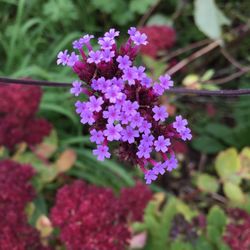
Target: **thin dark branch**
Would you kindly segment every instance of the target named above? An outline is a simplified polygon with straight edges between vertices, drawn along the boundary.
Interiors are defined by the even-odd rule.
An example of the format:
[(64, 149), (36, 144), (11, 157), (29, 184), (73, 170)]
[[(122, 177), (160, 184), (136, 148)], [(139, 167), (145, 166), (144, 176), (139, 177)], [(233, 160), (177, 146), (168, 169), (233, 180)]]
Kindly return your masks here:
[(57, 87), (69, 87), (72, 85), (69, 83), (60, 82), (46, 81), (39, 80), (23, 79), (12, 79), (8, 78), (0, 77), (0, 84), (15, 84), (32, 85), (42, 86)]
[[(198, 90), (183, 88), (173, 88), (166, 91), (168, 93), (170, 93), (182, 95), (190, 95), (188, 94), (203, 96), (235, 96), (246, 95), (250, 95), (250, 89), (246, 89), (226, 90), (218, 90), (214, 91), (206, 90)], [(14, 84), (35, 85), (40, 86), (61, 87), (70, 87), (71, 85), (70, 83), (58, 82), (43, 81), (26, 79), (12, 79), (8, 78), (0, 77), (0, 84), (6, 85), (10, 84)]]
[(185, 95), (190, 94), (204, 96), (235, 96), (246, 95), (250, 95), (250, 89), (245, 89), (227, 90), (214, 90), (216, 91), (208, 90), (199, 90), (183, 88), (174, 88), (167, 90), (167, 93), (171, 93)]

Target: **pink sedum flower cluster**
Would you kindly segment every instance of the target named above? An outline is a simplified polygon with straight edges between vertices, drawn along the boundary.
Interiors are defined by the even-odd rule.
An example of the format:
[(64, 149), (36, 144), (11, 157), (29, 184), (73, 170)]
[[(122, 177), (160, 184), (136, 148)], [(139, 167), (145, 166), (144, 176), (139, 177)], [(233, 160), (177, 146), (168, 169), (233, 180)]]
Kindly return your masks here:
[[(79, 115), (82, 123), (90, 125), (90, 140), (96, 144), (96, 149), (93, 150), (93, 154), (101, 161), (111, 157), (109, 145), (114, 142), (119, 142), (118, 154), (121, 159), (140, 166), (145, 175), (146, 183), (148, 184), (157, 179), (158, 174), (162, 175), (167, 171), (171, 171), (177, 167), (177, 161), (172, 146), (173, 140), (189, 140), (192, 138), (190, 129), (187, 127), (188, 122), (179, 115), (173, 123), (167, 121), (169, 116), (165, 106), (159, 106), (159, 97), (166, 91), (174, 85), (169, 75), (162, 75), (156, 82), (145, 74), (145, 67), (134, 65), (135, 58), (138, 54), (140, 47), (147, 44), (147, 36), (133, 27), (128, 30), (129, 40), (118, 49), (115, 39), (120, 33), (114, 29), (111, 29), (98, 39), (99, 49), (94, 51), (90, 42), (93, 37), (92, 35), (86, 35), (78, 40), (73, 42), (73, 47), (78, 50), (79, 54), (77, 56), (73, 51), (70, 55), (66, 50), (59, 53), (57, 63), (71, 67), (82, 81), (74, 81), (70, 92), (77, 97), (84, 93), (90, 97), (85, 103), (79, 100), (75, 103), (76, 111)], [(162, 160), (158, 161), (154, 160), (157, 151), (160, 155)]]

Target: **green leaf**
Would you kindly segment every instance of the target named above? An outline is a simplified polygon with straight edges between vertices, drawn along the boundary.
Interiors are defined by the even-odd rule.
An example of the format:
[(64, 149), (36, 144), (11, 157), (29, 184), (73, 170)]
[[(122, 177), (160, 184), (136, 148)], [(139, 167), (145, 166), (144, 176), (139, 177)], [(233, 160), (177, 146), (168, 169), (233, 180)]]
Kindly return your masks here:
[(217, 249), (222, 250), (231, 250), (231, 248), (222, 241), (224, 240), (219, 240), (216, 245), (217, 245)]
[(47, 205), (45, 200), (42, 194), (39, 194), (33, 202), (35, 210), (34, 211), (31, 218), (30, 217), (30, 222), (32, 225), (36, 225), (35, 224), (39, 216), (43, 214), (47, 214), (48, 210), (47, 212)]
[(214, 177), (210, 175), (206, 174), (199, 174), (197, 180), (197, 185), (202, 191), (210, 193), (215, 193), (217, 192), (219, 188), (219, 184), (217, 179)]
[(163, 25), (172, 26), (173, 24), (171, 19), (166, 17), (165, 15), (159, 14), (154, 14), (156, 15), (152, 15), (147, 22), (147, 25)]
[(235, 148), (231, 148), (224, 151), (220, 152), (216, 158), (215, 163), (215, 167), (217, 172), (222, 179), (230, 179), (230, 178), (233, 174), (235, 177), (235, 175), (240, 168), (240, 160), (238, 156), (237, 152)]
[(226, 140), (224, 139), (230, 136), (232, 132), (232, 130), (228, 127), (219, 123), (210, 123), (205, 127), (205, 131), (214, 137), (221, 140), (222, 141)]
[(67, 117), (73, 124), (77, 125), (79, 124), (78, 119), (76, 115), (72, 113), (68, 110), (61, 106), (61, 105), (53, 103), (41, 103), (40, 108), (43, 111), (49, 112), (48, 111), (56, 112)]
[(210, 69), (208, 70), (204, 73), (200, 79), (202, 81), (206, 81), (210, 80), (213, 76), (215, 72), (213, 69)]
[(222, 34), (222, 26), (224, 25), (228, 25), (230, 24), (230, 20), (225, 16), (217, 6), (214, 0), (195, 0), (194, 16), (195, 22), (198, 28), (207, 36), (212, 39), (217, 39), (221, 38)]
[(200, 236), (195, 243), (195, 250), (214, 250), (214, 248), (212, 246), (205, 237), (201, 236)]
[(225, 194), (232, 202), (239, 203), (244, 203), (245, 199), (245, 195), (244, 194), (239, 186), (235, 184), (230, 182), (226, 182), (223, 186), (223, 189)]
[(171, 244), (168, 242), (168, 238), (170, 231), (171, 227), (173, 218), (177, 211), (176, 210), (176, 199), (174, 198), (169, 198), (165, 206), (163, 208), (161, 213), (159, 210), (162, 200), (154, 200), (150, 202), (149, 203), (145, 210), (144, 219), (145, 228), (141, 224), (137, 227), (142, 229), (146, 229), (148, 233), (147, 242), (146, 246), (143, 250), (161, 249), (165, 249), (168, 244)]
[(202, 84), (202, 89), (207, 90), (220, 90), (220, 89), (217, 85), (213, 84), (205, 83), (207, 84)]
[(217, 242), (219, 242), (221, 235), (220, 231), (219, 230), (219, 229), (214, 226), (208, 225), (207, 228), (207, 236), (210, 241), (215, 244), (217, 244)]
[(216, 153), (224, 149), (225, 147), (224, 145), (217, 140), (211, 137), (207, 136), (201, 136), (197, 138), (192, 140), (192, 146), (198, 151), (209, 154)]
[(142, 56), (143, 61), (148, 68), (153, 72), (155, 76), (158, 76), (164, 73), (166, 69), (166, 63), (162, 61), (158, 60), (156, 60), (148, 56)]
[(250, 147), (247, 147), (243, 148), (240, 154), (242, 156), (250, 159)]
[(144, 14), (148, 9), (150, 7), (156, 3), (156, 0), (139, 0), (141, 1), (135, 0), (133, 0), (131, 1), (129, 6), (131, 11), (139, 14)]
[(92, 0), (92, 2), (93, 6), (102, 11), (103, 12), (107, 13), (111, 13), (116, 10), (117, 6), (118, 6), (120, 1), (108, 0), (102, 1), (104, 0)]
[(189, 243), (185, 242), (183, 242), (176, 240), (178, 241), (173, 241), (171, 245), (171, 250), (193, 250), (193, 246)]
[(221, 208), (217, 206), (213, 206), (209, 211), (207, 219), (207, 223), (209, 226), (213, 226), (219, 230), (220, 234), (222, 233), (226, 224), (226, 220), (227, 220), (225, 213)]
[(191, 221), (193, 217), (197, 216), (198, 214), (198, 212), (196, 210), (192, 209), (185, 203), (179, 199), (176, 199), (176, 212), (180, 213), (184, 216), (186, 220)]
[(133, 12), (129, 11), (123, 11), (129, 7), (124, 3), (126, 2), (121, 2), (121, 5), (120, 3), (119, 8), (117, 8), (115, 12), (112, 13), (112, 18), (114, 22), (118, 24), (123, 26), (130, 22), (134, 19), (135, 14)]

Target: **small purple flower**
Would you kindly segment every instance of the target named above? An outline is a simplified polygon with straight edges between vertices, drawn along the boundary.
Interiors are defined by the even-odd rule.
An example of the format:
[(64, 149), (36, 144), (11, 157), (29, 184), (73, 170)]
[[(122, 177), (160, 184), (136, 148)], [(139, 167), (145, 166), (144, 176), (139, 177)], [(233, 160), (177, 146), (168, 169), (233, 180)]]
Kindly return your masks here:
[(134, 35), (131, 36), (131, 40), (136, 44), (134, 45), (147, 45), (148, 41), (147, 43), (147, 38), (146, 34), (142, 33), (141, 33), (138, 31), (136, 31)]
[[(124, 82), (121, 78), (117, 78), (115, 77), (111, 79), (111, 83), (116, 86), (121, 90), (124, 88)], [(123, 94), (124, 97), (127, 97), (125, 96), (127, 95)]]
[(151, 78), (147, 77), (143, 77), (141, 80), (141, 85), (147, 88), (150, 88), (151, 86), (152, 81)]
[(83, 44), (80, 39), (79, 40), (75, 40), (72, 44), (74, 49), (78, 49), (78, 50), (82, 49), (83, 45)]
[(170, 76), (167, 74), (163, 76), (161, 76), (160, 75), (159, 80), (162, 87), (166, 90), (170, 88), (171, 87), (173, 87), (173, 81), (172, 81)]
[(146, 181), (146, 184), (150, 184), (157, 179), (157, 175), (155, 174), (153, 170), (149, 170), (145, 173), (145, 177), (144, 177)]
[(172, 170), (177, 168), (178, 161), (177, 160), (174, 154), (172, 154), (169, 160), (167, 160), (164, 164), (165, 168), (166, 166), (167, 171), (171, 172)]
[(137, 31), (138, 30), (134, 27), (132, 27), (128, 30), (128, 34), (131, 36), (134, 36)]
[(120, 116), (120, 118), (121, 124), (125, 124), (124, 125), (128, 124), (131, 120), (131, 115), (126, 112), (122, 112)]
[(107, 111), (104, 111), (103, 114), (103, 118), (104, 118), (108, 119), (108, 123), (112, 123), (119, 120), (120, 118), (120, 111), (121, 110), (117, 109), (117, 107), (113, 105), (114, 106), (109, 106)]
[(107, 88), (111, 85), (111, 81), (109, 80), (105, 80), (105, 78), (103, 77), (101, 77), (97, 79), (93, 79), (91, 85), (91, 87), (95, 90), (99, 90), (103, 92), (104, 93), (106, 92)]
[(96, 98), (95, 96), (91, 96), (89, 99), (89, 103), (88, 101), (87, 106), (88, 107), (90, 111), (94, 112), (98, 112), (101, 111), (102, 107), (101, 106), (104, 102), (102, 97), (100, 97)]
[(106, 49), (110, 50), (115, 43), (114, 39), (110, 39), (109, 37), (102, 37), (104, 38), (99, 38), (98, 42), (103, 50), (107, 50)]
[(141, 142), (141, 143), (138, 148), (139, 148), (139, 152), (138, 150), (137, 155), (139, 158), (143, 158), (147, 159), (150, 158), (150, 154), (152, 151), (152, 147), (149, 146)]
[(123, 98), (122, 97), (122, 93), (120, 91), (119, 87), (115, 86), (110, 86), (112, 87), (108, 87), (105, 94), (105, 98), (110, 99), (108, 100), (112, 103), (116, 103), (117, 99)]
[(79, 61), (79, 56), (74, 53), (76, 52), (72, 52), (68, 59), (67, 64), (67, 66), (72, 67), (74, 66), (77, 61)]
[(85, 111), (81, 113), (81, 122), (82, 124), (86, 124), (93, 125), (93, 124), (95, 121), (94, 116), (93, 118), (93, 113), (89, 110), (85, 110)]
[(183, 119), (181, 115), (179, 115), (178, 117), (177, 115), (175, 122), (173, 123), (173, 127), (175, 128), (178, 133), (179, 133), (185, 130), (186, 128), (186, 126), (188, 123), (186, 119)]
[(83, 90), (81, 86), (82, 84), (82, 82), (78, 81), (73, 81), (72, 86), (74, 86), (70, 89), (70, 93), (76, 96), (80, 96), (79, 95), (82, 91)]
[(93, 89), (97, 91), (98, 90), (100, 90), (100, 88), (98, 80), (94, 79), (92, 79), (91, 86)]
[(110, 38), (110, 39), (114, 39), (115, 37), (119, 36), (119, 34), (120, 32), (115, 30), (114, 28), (111, 28), (109, 31), (104, 34), (104, 36)]
[(107, 124), (106, 129), (105, 131), (104, 129), (104, 134), (107, 138), (109, 141), (118, 140), (122, 137), (121, 136), (120, 132), (123, 130), (120, 124), (115, 125), (111, 124)]
[(168, 116), (168, 114), (165, 107), (163, 106), (154, 106), (153, 111), (155, 115), (152, 117), (156, 120), (154, 121), (164, 121)]
[(164, 89), (161, 84), (157, 83), (155, 83), (153, 87), (154, 92), (158, 95), (162, 95), (164, 93)]
[(126, 100), (126, 95), (122, 93), (121, 92), (121, 97), (120, 98), (116, 100), (116, 106), (121, 108), (124, 104)]
[(126, 112), (131, 115), (135, 115), (137, 112), (137, 108), (138, 110), (139, 106), (138, 102), (134, 101), (133, 103), (130, 101), (125, 101), (124, 106), (123, 104), (122, 109), (125, 113)]
[(84, 45), (89, 44), (90, 40), (94, 38), (94, 36), (93, 35), (89, 35), (88, 34), (84, 35), (82, 38), (81, 37), (79, 41), (81, 42), (79, 43), (86, 44)]
[(143, 120), (139, 128), (139, 130), (140, 132), (146, 134), (144, 135), (148, 135), (150, 132), (150, 130), (152, 126), (153, 125), (145, 120)]
[(145, 69), (146, 68), (142, 66), (136, 67), (135, 66), (133, 67), (135, 71), (137, 76), (137, 80), (141, 80), (146, 77), (146, 74), (144, 73)]
[(146, 144), (144, 145), (152, 146), (153, 145), (154, 137), (155, 136), (151, 135), (143, 134), (142, 137), (141, 144)]
[(152, 168), (154, 169), (152, 169), (155, 174), (156, 175), (161, 174), (162, 176), (165, 172), (165, 168), (164, 164), (161, 163), (163, 162), (157, 162), (155, 166)]
[(133, 129), (131, 126), (127, 126), (126, 128), (121, 131), (122, 140), (125, 141), (126, 141), (131, 144), (132, 143), (136, 142), (135, 141), (135, 138), (138, 137), (139, 137), (139, 133), (138, 130)]
[(91, 138), (90, 136), (90, 141), (93, 142), (95, 142), (97, 144), (101, 144), (104, 140), (103, 132), (101, 131), (97, 131), (96, 129), (92, 129), (90, 132)]
[(183, 129), (185, 130), (180, 131), (180, 133), (178, 134), (180, 134), (183, 141), (189, 140), (193, 139), (192, 138), (191, 130), (188, 128)]
[(123, 70), (130, 67), (132, 64), (131, 60), (130, 60), (129, 56), (125, 55), (123, 56), (118, 56), (116, 60), (119, 64), (118, 65), (119, 69)]
[(135, 83), (136, 78), (137, 80), (137, 74), (136, 70), (132, 67), (127, 67), (129, 68), (125, 68), (123, 71), (123, 75), (122, 77), (124, 81), (128, 81), (129, 86), (130, 85), (134, 85)]
[(107, 151), (109, 150), (108, 146), (103, 145), (99, 145), (98, 144), (97, 149), (93, 150), (93, 154), (97, 156), (97, 158), (99, 161), (103, 161), (106, 158), (110, 158), (111, 154)]
[(158, 153), (160, 151), (164, 153), (167, 152), (168, 148), (169, 145), (170, 147), (171, 142), (170, 144), (170, 139), (167, 138), (166, 140), (164, 137), (165, 136), (159, 136), (157, 140), (156, 139), (154, 143), (155, 149)]
[(102, 77), (98, 79), (99, 89), (99, 91), (100, 89), (102, 93), (106, 93), (107, 89), (111, 86), (111, 81), (109, 79), (107, 80), (106, 81), (104, 77)]
[(57, 65), (62, 64), (63, 66), (67, 65), (68, 60), (69, 56), (68, 54), (68, 50), (66, 50), (62, 52), (62, 51), (59, 52), (57, 56)]
[(109, 62), (110, 62), (115, 55), (115, 52), (108, 49), (106, 49), (100, 53), (102, 53), (102, 61)]
[(87, 110), (86, 103), (86, 102), (77, 101), (75, 104), (76, 109), (76, 113), (78, 114), (82, 114), (80, 113), (85, 112), (86, 108)]
[(97, 64), (101, 62), (102, 58), (102, 52), (98, 50), (97, 51), (93, 51), (93, 50), (89, 52), (89, 58), (87, 60), (88, 63), (93, 63)]
[(138, 127), (139, 129), (143, 121), (143, 116), (142, 118), (139, 112), (136, 113), (136, 114), (131, 117), (131, 122), (130, 124), (132, 128)]

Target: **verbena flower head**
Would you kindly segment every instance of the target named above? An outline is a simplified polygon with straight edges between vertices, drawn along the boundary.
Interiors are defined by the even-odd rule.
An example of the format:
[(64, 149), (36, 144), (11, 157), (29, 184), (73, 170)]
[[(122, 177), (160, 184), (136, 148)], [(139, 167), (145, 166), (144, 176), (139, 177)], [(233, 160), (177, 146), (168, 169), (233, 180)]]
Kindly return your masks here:
[[(59, 52), (57, 61), (61, 64), (70, 66), (83, 83), (82, 85), (74, 83), (71, 91), (73, 95), (87, 94), (89, 98), (87, 102), (76, 101), (76, 114), (79, 114), (82, 123), (90, 125), (91, 141), (97, 144), (96, 148), (92, 151), (99, 161), (111, 157), (111, 153), (110, 144), (116, 142), (118, 150), (117, 150), (119, 158), (139, 166), (145, 175), (145, 179), (148, 184), (157, 179), (158, 174), (162, 175), (166, 171), (171, 171), (177, 167), (177, 162), (172, 146), (175, 141), (182, 140), (184, 141), (192, 139), (191, 130), (187, 127), (188, 122), (179, 115), (172, 123), (173, 118), (168, 119), (168, 114), (165, 106), (160, 106), (159, 98), (166, 91), (173, 86), (173, 82), (170, 76), (166, 74), (159, 77), (156, 81), (147, 76), (145, 72), (145, 67), (134, 65), (135, 59), (141, 47), (148, 43), (147, 36), (139, 31), (135, 27), (131, 27), (128, 32), (129, 36), (128, 40), (118, 48), (115, 38), (119, 36), (119, 32), (114, 29), (110, 29), (104, 36), (97, 39), (97, 43), (101, 47), (94, 51), (89, 40), (85, 43), (82, 42), (83, 49), (76, 40), (72, 45), (77, 49), (79, 55), (72, 53), (69, 56), (67, 51)], [(154, 160), (156, 153), (160, 155), (159, 162)], [(84, 35), (88, 38), (94, 38), (90, 35)], [(74, 63), (69, 63), (71, 57)], [(84, 45), (88, 48), (84, 50)]]

